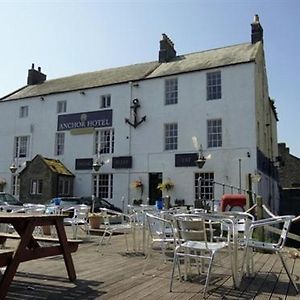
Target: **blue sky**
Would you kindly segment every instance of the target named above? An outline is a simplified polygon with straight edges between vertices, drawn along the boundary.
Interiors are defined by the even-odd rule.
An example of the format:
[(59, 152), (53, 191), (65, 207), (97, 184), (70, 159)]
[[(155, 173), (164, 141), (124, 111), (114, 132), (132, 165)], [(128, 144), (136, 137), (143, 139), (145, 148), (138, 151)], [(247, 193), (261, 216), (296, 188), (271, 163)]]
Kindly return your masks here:
[(285, 142), (293, 155), (300, 157), (300, 98), (297, 91), (300, 71), (300, 1), (296, 0), (189, 0), (87, 0), (83, 1), (7, 0), (0, 0), (0, 34), (1, 38), (0, 63), (0, 97), (10, 93), (26, 84), (28, 70), (32, 63), (41, 67), (48, 79), (52, 79), (107, 68), (157, 60), (161, 34), (166, 33), (173, 41), (178, 54), (190, 53), (250, 41), (251, 23), (255, 14), (259, 14), (261, 23), (264, 29), (264, 41), (270, 97), (275, 100), (279, 118), (278, 127), (278, 142)]

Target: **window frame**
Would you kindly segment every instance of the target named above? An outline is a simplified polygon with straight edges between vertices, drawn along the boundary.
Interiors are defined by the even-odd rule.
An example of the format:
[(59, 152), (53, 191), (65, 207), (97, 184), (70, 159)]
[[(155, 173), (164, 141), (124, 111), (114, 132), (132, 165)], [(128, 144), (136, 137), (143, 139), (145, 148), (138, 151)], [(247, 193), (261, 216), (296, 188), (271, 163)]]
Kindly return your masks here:
[(106, 95), (101, 95), (100, 98), (100, 106), (101, 110), (103, 108), (107, 108), (111, 107), (111, 94), (104, 94)]
[(107, 128), (103, 129), (103, 128), (95, 131), (94, 140), (94, 154), (98, 155), (103, 154), (113, 154), (114, 152), (114, 129), (112, 128)]
[(31, 179), (30, 191), (30, 195), (41, 195), (43, 191), (43, 180), (41, 179)]
[(26, 106), (20, 106), (19, 113), (19, 118), (27, 118), (29, 114), (29, 109), (28, 105), (24, 105)]
[(179, 103), (178, 102), (178, 78), (176, 77), (174, 78), (165, 79), (165, 105), (170, 105)]
[(59, 177), (58, 180), (58, 195), (61, 196), (67, 196), (71, 195), (71, 187), (72, 183), (71, 178), (67, 177)]
[(65, 144), (65, 132), (56, 132), (55, 135), (55, 144), (54, 155), (57, 156), (62, 155), (64, 154)]
[(170, 123), (165, 123), (164, 126), (164, 150), (166, 151), (177, 150), (178, 148), (178, 123), (174, 122)]
[[(194, 174), (194, 193), (195, 199), (213, 200), (215, 191), (214, 186), (214, 172), (198, 172)], [(198, 180), (200, 176), (202, 179), (203, 177), (204, 181), (205, 182), (201, 181), (201, 185)], [(199, 186), (200, 188), (200, 196), (199, 193)]]
[(61, 100), (57, 101), (57, 108), (56, 110), (57, 114), (64, 113), (66, 113), (67, 109), (67, 101), (65, 100)]
[(213, 100), (217, 100), (222, 99), (222, 80), (221, 71), (212, 71), (214, 72), (210, 72), (206, 73), (206, 83), (207, 97), (207, 101)]
[[(207, 148), (219, 148), (223, 146), (222, 127), (222, 120), (221, 118), (217, 118), (215, 119), (211, 119), (207, 120)], [(218, 124), (209, 124), (213, 122), (221, 122)]]
[(93, 195), (94, 195), (98, 198), (104, 198), (110, 200), (114, 199), (113, 198), (113, 177), (114, 177), (112, 173), (102, 173), (98, 174), (94, 174), (92, 175), (93, 189)]
[[(24, 158), (28, 157), (29, 153), (29, 148), (30, 136), (15, 136), (14, 145), (14, 157), (17, 158)], [(26, 141), (25, 141), (22, 139), (26, 139)], [(25, 148), (25, 152), (24, 150)]]

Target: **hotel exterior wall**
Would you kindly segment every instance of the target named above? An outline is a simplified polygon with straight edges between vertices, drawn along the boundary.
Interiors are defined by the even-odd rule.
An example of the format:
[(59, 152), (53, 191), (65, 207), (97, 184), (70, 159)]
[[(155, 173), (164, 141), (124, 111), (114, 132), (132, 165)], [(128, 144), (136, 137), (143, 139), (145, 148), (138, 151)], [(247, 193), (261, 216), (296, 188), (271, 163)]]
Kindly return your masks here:
[[(81, 95), (79, 91), (45, 96), (43, 102), (39, 97), (0, 103), (2, 113), (8, 114), (12, 117), (6, 122), (1, 117), (2, 138), (5, 150), (0, 162), (0, 173), (6, 177), (8, 183), (10, 176), (9, 169), (12, 159), (14, 136), (30, 135), (30, 156), (26, 160), (30, 160), (37, 154), (41, 154), (46, 157), (58, 158), (75, 174), (74, 195), (90, 195), (92, 191), (92, 170), (75, 170), (75, 158), (90, 158), (95, 157), (93, 152), (94, 134), (72, 135), (70, 131), (66, 131), (65, 152), (63, 156), (54, 156), (55, 133), (57, 129), (57, 116), (56, 109), (57, 101), (67, 100), (67, 114), (99, 110), (100, 104), (100, 95), (111, 94), (111, 108), (113, 112), (113, 127), (115, 131), (115, 150), (113, 154), (103, 154), (103, 160), (110, 158), (110, 162), (101, 168), (100, 172), (114, 174), (114, 197), (113, 202), (120, 206), (123, 195), (128, 202), (135, 197), (136, 191), (129, 187), (130, 183), (136, 179), (141, 178), (145, 185), (143, 198), (146, 199), (148, 192), (148, 172), (162, 172), (164, 179), (169, 178), (175, 183), (175, 187), (170, 193), (173, 199), (186, 199), (187, 203), (192, 204), (194, 199), (194, 174), (200, 171), (195, 167), (175, 167), (175, 153), (194, 153), (191, 137), (195, 135), (203, 146), (206, 153), (212, 153), (212, 159), (207, 161), (201, 172), (214, 172), (216, 181), (238, 186), (239, 182), (238, 158), (242, 160), (242, 187), (246, 189), (246, 175), (256, 170), (256, 162), (255, 158), (256, 144), (254, 109), (255, 90), (254, 81), (254, 64), (250, 63), (220, 68), (222, 75), (222, 99), (206, 101), (206, 71), (183, 74), (171, 77), (178, 77), (178, 104), (172, 105), (164, 105), (164, 84), (165, 78), (158, 78), (139, 82), (139, 87), (134, 87), (129, 83), (85, 90), (85, 94)], [(222, 118), (223, 146), (219, 148), (207, 149), (207, 119)], [(164, 123), (178, 122), (178, 149), (174, 151), (164, 151)], [(146, 121), (135, 129), (124, 122), (126, 118), (130, 118), (130, 106), (133, 98), (138, 98), (142, 107), (138, 111), (138, 117), (147, 116)], [(112, 156), (133, 156), (133, 169), (112, 169), (111, 160)], [(18, 119), (20, 105), (29, 105), (29, 118)], [(10, 186), (5, 186), (8, 191)], [(251, 156), (247, 157), (249, 151)]]

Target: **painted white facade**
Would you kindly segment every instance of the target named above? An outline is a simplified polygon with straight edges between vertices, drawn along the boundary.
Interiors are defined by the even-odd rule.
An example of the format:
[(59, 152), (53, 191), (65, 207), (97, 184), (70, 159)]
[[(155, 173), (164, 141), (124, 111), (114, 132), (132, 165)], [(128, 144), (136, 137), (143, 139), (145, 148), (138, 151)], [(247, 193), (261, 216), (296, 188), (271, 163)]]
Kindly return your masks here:
[[(23, 167), (23, 162), (32, 160), (38, 153), (45, 157), (59, 159), (75, 176), (73, 196), (89, 196), (93, 194), (93, 170), (75, 170), (75, 159), (95, 158), (95, 129), (77, 134), (70, 130), (65, 131), (64, 155), (55, 156), (55, 136), (58, 122), (57, 101), (67, 101), (67, 114), (91, 112), (100, 110), (100, 99), (102, 95), (111, 94), (111, 106), (105, 109), (112, 109), (112, 127), (114, 131), (114, 153), (100, 155), (101, 160), (110, 161), (101, 167), (100, 173), (113, 174), (113, 194), (111, 202), (121, 207), (132, 202), (134, 198), (140, 198), (140, 193), (131, 187), (131, 183), (136, 180), (141, 180), (144, 185), (143, 200), (145, 204), (149, 195), (149, 173), (162, 173), (163, 181), (170, 179), (174, 184), (174, 188), (166, 193), (171, 196), (171, 204), (176, 199), (185, 199), (185, 204), (194, 205), (195, 196), (195, 173), (214, 173), (214, 181), (249, 190), (249, 175), (260, 175), (261, 181), (252, 183), (252, 190), (262, 195), (276, 212), (278, 205), (277, 181), (262, 171), (257, 158), (257, 148), (271, 162), (275, 161), (277, 150), (276, 111), (269, 99), (262, 43), (242, 46), (255, 58), (239, 60), (238, 54), (245, 52), (237, 47), (238, 52), (232, 56), (236, 61), (232, 63), (223, 58), (223, 63), (215, 62), (216, 66), (202, 53), (196, 55), (194, 61), (188, 56), (185, 62), (165, 62), (154, 68), (151, 73), (133, 81), (127, 80), (95, 86), (71, 89), (64, 91), (58, 89), (48, 93), (38, 93), (40, 85), (32, 85), (37, 90), (30, 96), (30, 84), (26, 96), (4, 97), (0, 103), (0, 136), (1, 140), (0, 177), (6, 181), (5, 191), (10, 192), (12, 188), (11, 181), (12, 175), (8, 167), (14, 162), (18, 165), (18, 173)], [(203, 168), (199, 170), (196, 166), (182, 167), (175, 167), (175, 154), (195, 153), (191, 137), (195, 135), (203, 146), (205, 154), (211, 154), (211, 159), (207, 160)], [(222, 147), (207, 148), (207, 122), (211, 119), (222, 119)], [(222, 98), (215, 100), (207, 100), (207, 72), (220, 71), (222, 82)], [(178, 123), (178, 146), (176, 150), (164, 151), (164, 125), (168, 123)], [(165, 79), (178, 78), (178, 104), (165, 105)], [(25, 158), (14, 159), (14, 138), (23, 135), (30, 137), (29, 153)], [(135, 128), (125, 122), (126, 118), (132, 120), (133, 116), (131, 107), (133, 99), (139, 99), (138, 119), (145, 115), (147, 120)], [(118, 169), (112, 168), (113, 157), (132, 156), (132, 167), (127, 169)], [(215, 186), (214, 199), (220, 199), (224, 191), (221, 186)], [(28, 106), (28, 117), (19, 118), (20, 106)], [(206, 59), (200, 68), (197, 55)], [(175, 65), (177, 71), (167, 71)], [(214, 52), (223, 54), (222, 49)], [(218, 53), (216, 61), (221, 60)], [(44, 83), (40, 83), (41, 91)]]

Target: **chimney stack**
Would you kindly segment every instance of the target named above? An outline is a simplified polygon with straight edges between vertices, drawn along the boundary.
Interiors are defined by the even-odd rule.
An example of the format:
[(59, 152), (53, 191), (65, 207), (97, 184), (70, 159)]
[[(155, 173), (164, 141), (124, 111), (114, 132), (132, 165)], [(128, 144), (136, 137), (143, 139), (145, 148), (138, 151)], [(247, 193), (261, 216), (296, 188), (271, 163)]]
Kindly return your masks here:
[(259, 16), (256, 14), (254, 17), (253, 23), (251, 25), (251, 40), (252, 44), (254, 44), (259, 41), (263, 42), (263, 29), (261, 25), (260, 26)]
[(174, 48), (174, 44), (171, 40), (167, 35), (163, 33), (162, 35), (162, 39), (160, 41), (159, 61), (160, 62), (168, 62), (172, 60), (172, 59), (176, 57), (176, 52)]
[(46, 75), (41, 72), (41, 68), (39, 67), (38, 66), (38, 70), (35, 70), (33, 62), (32, 65), (31, 69), (28, 70), (27, 84), (29, 85), (33, 85), (43, 83), (46, 79)]

